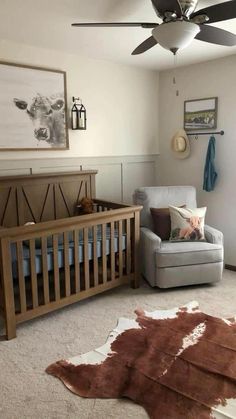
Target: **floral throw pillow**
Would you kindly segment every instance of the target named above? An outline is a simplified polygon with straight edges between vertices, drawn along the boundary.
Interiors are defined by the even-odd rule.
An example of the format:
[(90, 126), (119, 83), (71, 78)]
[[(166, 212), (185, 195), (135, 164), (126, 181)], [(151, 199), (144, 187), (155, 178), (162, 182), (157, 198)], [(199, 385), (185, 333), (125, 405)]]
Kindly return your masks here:
[(171, 223), (171, 232), (170, 241), (194, 241), (205, 240), (204, 231), (204, 223), (206, 211), (206, 207), (192, 209), (188, 208), (182, 208), (171, 206), (169, 206), (170, 211)]

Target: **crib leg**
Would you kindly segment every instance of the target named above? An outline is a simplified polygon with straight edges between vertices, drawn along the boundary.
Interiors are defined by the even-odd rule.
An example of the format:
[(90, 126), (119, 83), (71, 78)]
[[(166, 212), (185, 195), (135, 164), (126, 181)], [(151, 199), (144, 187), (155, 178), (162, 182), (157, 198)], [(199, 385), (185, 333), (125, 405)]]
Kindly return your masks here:
[(139, 272), (135, 272), (134, 275), (134, 279), (131, 280), (131, 288), (136, 289), (140, 287), (140, 274)]
[(135, 289), (140, 287), (140, 276), (139, 257), (139, 253), (140, 229), (140, 213), (136, 211), (134, 219), (134, 227), (133, 231), (134, 237), (134, 261), (133, 259), (134, 266), (133, 264), (134, 270), (134, 277), (131, 281), (131, 287)]
[(7, 340), (10, 340), (16, 338), (16, 322), (14, 321), (10, 321), (8, 322), (7, 318), (6, 320), (6, 336)]
[(5, 310), (5, 318), (6, 336), (7, 340), (10, 340), (16, 337), (16, 323), (15, 312), (13, 292), (13, 288), (11, 285), (10, 290), (6, 289), (9, 287), (5, 287), (5, 302), (4, 300)]
[(14, 293), (12, 272), (11, 261), (10, 243), (8, 239), (3, 238), (0, 242), (0, 257), (1, 277), (3, 293), (5, 318), (6, 331), (6, 335), (7, 341), (16, 337), (16, 323), (15, 310)]

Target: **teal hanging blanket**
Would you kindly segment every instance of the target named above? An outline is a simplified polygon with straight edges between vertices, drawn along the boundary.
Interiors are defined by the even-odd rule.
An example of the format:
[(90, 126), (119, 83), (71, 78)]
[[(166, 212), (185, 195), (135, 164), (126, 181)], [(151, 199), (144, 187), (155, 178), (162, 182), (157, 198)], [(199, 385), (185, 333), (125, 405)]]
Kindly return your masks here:
[(215, 185), (217, 177), (218, 176), (216, 172), (214, 163), (215, 155), (215, 145), (216, 141), (214, 136), (211, 136), (209, 140), (204, 171), (204, 175), (203, 190), (209, 192), (214, 190)]

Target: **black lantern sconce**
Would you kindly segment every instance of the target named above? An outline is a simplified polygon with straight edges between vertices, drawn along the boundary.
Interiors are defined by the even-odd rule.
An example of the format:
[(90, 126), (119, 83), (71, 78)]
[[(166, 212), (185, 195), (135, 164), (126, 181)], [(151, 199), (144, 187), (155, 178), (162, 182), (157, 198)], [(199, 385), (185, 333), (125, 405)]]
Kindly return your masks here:
[(73, 103), (73, 105), (71, 111), (71, 118), (72, 130), (86, 130), (87, 128), (87, 123), (86, 110), (83, 104), (82, 103), (82, 99), (73, 97), (72, 99)]

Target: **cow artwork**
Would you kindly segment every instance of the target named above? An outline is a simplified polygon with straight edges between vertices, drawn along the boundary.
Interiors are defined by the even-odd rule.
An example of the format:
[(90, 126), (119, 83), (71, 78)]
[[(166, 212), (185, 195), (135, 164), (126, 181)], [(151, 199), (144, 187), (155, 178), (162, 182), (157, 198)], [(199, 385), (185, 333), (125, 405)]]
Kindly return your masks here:
[(221, 319), (205, 314), (199, 310), (197, 302), (193, 302), (181, 307), (171, 310), (159, 310), (152, 312), (136, 311), (137, 316), (136, 320), (120, 319), (116, 327), (110, 334), (105, 345), (95, 350), (68, 360), (59, 361), (49, 366), (46, 372), (61, 379), (66, 386), (75, 394), (89, 398), (117, 398), (126, 397), (143, 406), (151, 419), (193, 419), (236, 418), (236, 319)]
[(0, 150), (58, 150), (69, 149), (68, 126), (66, 96), (66, 72), (61, 70), (29, 66), (24, 64), (6, 63), (0, 63), (0, 133)]
[(42, 141), (48, 143), (52, 147), (57, 148), (64, 147), (65, 143), (65, 104), (63, 94), (54, 95), (47, 97), (39, 93), (29, 102), (18, 98), (14, 98), (14, 103), (19, 110), (25, 112), (27, 117), (29, 117), (33, 125), (33, 134), (35, 139), (38, 143)]

